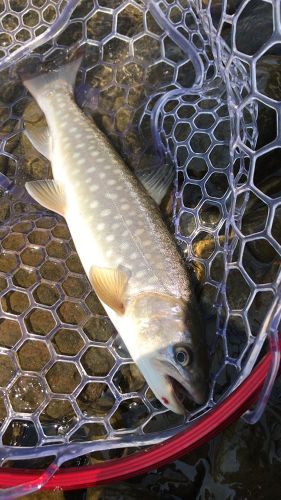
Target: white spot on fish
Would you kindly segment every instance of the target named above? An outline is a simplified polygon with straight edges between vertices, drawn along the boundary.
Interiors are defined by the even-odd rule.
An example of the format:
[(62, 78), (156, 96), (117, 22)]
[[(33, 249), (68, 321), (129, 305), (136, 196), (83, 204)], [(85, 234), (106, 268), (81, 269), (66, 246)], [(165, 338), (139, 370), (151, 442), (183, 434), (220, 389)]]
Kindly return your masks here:
[(97, 226), (96, 225), (98, 231), (103, 231), (105, 228), (105, 224), (103, 223), (98, 223)]
[(125, 204), (122, 204), (121, 207), (122, 210), (129, 210), (129, 206), (126, 202)]
[(87, 173), (91, 173), (95, 172), (96, 168), (93, 166), (91, 167), (86, 170)]
[(108, 185), (112, 186), (116, 184), (116, 180), (114, 179), (109, 179), (108, 181)]
[(91, 208), (97, 208), (99, 204), (97, 200), (95, 200), (91, 202), (90, 205)]
[(116, 200), (118, 198), (117, 194), (113, 193), (109, 193), (109, 198), (113, 200)]
[(109, 242), (113, 242), (115, 238), (114, 235), (110, 234), (111, 235), (106, 236), (106, 241)]
[(108, 216), (111, 214), (111, 210), (109, 209), (104, 209), (101, 213), (100, 215), (103, 217), (107, 217)]
[(77, 164), (82, 165), (83, 163), (84, 165), (86, 161), (85, 158), (80, 158), (77, 162)]
[[(90, 186), (90, 188), (89, 188), (91, 192), (96, 192), (99, 188), (99, 186), (98, 186), (94, 184), (95, 185)], [(92, 181), (92, 179), (89, 180)]]

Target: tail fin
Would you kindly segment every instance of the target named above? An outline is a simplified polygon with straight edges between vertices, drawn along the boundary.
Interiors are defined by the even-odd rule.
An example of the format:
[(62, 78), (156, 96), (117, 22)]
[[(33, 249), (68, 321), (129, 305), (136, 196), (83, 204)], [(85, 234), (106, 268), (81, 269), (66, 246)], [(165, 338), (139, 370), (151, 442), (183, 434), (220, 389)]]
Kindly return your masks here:
[(45, 68), (43, 64), (42, 71), (41, 71), (35, 75), (27, 74), (23, 72), (20, 73), (21, 78), (25, 86), (37, 101), (40, 101), (40, 96), (44, 91), (47, 87), (50, 88), (54, 85), (55, 82), (62, 82), (67, 83), (70, 91), (72, 92), (78, 70), (80, 66), (83, 56), (82, 52), (77, 50), (72, 61), (69, 60), (61, 66), (57, 67), (54, 69), (49, 69), (48, 64)]

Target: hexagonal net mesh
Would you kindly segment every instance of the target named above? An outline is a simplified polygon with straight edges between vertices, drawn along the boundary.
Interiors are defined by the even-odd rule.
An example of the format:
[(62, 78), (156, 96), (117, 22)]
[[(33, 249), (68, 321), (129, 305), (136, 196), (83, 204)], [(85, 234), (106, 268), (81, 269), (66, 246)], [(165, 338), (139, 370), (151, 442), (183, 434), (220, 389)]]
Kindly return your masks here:
[(85, 58), (77, 81), (77, 100), (86, 113), (92, 116), (136, 174), (145, 166), (171, 160), (176, 168), (175, 188), (162, 207), (173, 219), (176, 237), (188, 261), (192, 263), (198, 279), (197, 293), (206, 321), (212, 358), (210, 396), (205, 406), (187, 417), (191, 421), (208, 411), (248, 375), (256, 361), (268, 332), (274, 343), (280, 314), (280, 133), (277, 125), (280, 121), (280, 2), (247, 0), (220, 1), (194, 0), (90, 0), (66, 2), (62, 0), (11, 0), (0, 3), (1, 155), (0, 163), (2, 184), (0, 278), (1, 293), (0, 348), (0, 429), (2, 465), (32, 458), (57, 457), (57, 464), (87, 453), (87, 464), (102, 458), (110, 458), (120, 452), (110, 450), (159, 442), (187, 425), (187, 421), (166, 411), (152, 394), (102, 309), (85, 276), (64, 220), (51, 213), (42, 213), (24, 193), (25, 180), (51, 177), (48, 160), (40, 159), (22, 134), (24, 119), (40, 125), (42, 114), (10, 69), (21, 59), (52, 60), (76, 46), (86, 44)]

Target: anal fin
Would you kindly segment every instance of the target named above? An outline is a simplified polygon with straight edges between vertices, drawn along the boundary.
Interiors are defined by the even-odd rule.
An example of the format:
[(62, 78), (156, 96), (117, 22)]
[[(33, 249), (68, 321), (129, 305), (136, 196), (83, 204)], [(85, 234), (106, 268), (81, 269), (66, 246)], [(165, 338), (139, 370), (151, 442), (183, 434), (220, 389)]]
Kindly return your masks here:
[(124, 314), (125, 309), (124, 302), (124, 294), (128, 281), (128, 275), (123, 271), (119, 269), (102, 268), (94, 266), (91, 267), (90, 274), (90, 280), (93, 287), (98, 297), (109, 307), (119, 314)]
[(65, 198), (64, 189), (60, 184), (53, 180), (41, 180), (28, 182), (25, 185), (26, 188), (31, 197), (35, 199), (38, 203), (42, 205), (48, 209), (58, 213), (64, 217), (66, 203)]

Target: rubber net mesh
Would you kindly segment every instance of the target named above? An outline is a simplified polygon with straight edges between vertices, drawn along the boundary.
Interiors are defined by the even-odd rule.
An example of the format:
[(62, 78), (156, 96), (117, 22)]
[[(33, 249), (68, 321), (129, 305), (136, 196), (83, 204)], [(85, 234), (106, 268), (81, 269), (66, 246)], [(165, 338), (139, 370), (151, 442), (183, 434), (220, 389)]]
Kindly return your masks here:
[(154, 1), (112, 0), (85, 1), (0, 0), (0, 121), (0, 162), (2, 190), (1, 211), (0, 297), (1, 301), (0, 337), (0, 454), (3, 464), (26, 464), (25, 459), (45, 458), (57, 456), (57, 465), (88, 452), (87, 464), (101, 458), (100, 452), (106, 449), (103, 459), (122, 455), (113, 449), (159, 442), (189, 424), (182, 418), (166, 411), (150, 391), (98, 302), (84, 273), (63, 219), (51, 213), (42, 212), (28, 198), (23, 187), (26, 180), (51, 177), (50, 165), (33, 150), (22, 133), (25, 120), (40, 124), (43, 116), (11, 69), (21, 59), (29, 58), (39, 65), (43, 59), (55, 60), (74, 47), (86, 44), (85, 57), (77, 82), (77, 101), (108, 136), (124, 159), (136, 173), (145, 166), (171, 160), (175, 167), (175, 188), (161, 208), (173, 219), (176, 237), (188, 262), (193, 263), (198, 283), (196, 291), (204, 314), (211, 354), (210, 397), (205, 406), (194, 411), (187, 420), (194, 420), (211, 408), (246, 377), (255, 363), (268, 331), (276, 332), (280, 302), (279, 246), (280, 240), (280, 87), (281, 69), (280, 2), (172, 0)]

